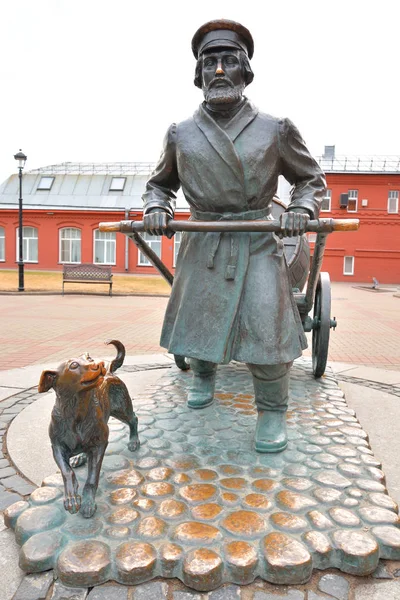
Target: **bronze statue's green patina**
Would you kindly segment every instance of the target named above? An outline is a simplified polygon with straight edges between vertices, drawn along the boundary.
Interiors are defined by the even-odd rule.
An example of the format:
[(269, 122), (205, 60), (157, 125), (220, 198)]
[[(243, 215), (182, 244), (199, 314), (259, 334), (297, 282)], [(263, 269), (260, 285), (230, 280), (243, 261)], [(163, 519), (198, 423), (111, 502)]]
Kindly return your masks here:
[[(317, 218), (325, 187), (324, 175), (308, 151), (296, 127), (287, 119), (278, 119), (259, 111), (242, 93), (254, 77), (249, 62), (253, 54), (253, 40), (249, 31), (238, 23), (226, 20), (208, 22), (196, 32), (191, 47), (197, 62), (194, 83), (203, 91), (204, 101), (191, 118), (170, 127), (165, 138), (163, 152), (144, 194), (144, 228), (152, 235), (171, 235), (167, 223), (174, 215), (175, 195), (180, 186), (191, 209), (191, 219), (205, 221), (270, 219), (272, 200), (277, 188), (279, 175), (283, 175), (293, 186), (290, 205), (281, 217), (282, 234), (286, 236), (302, 235), (310, 218)], [(212, 404), (217, 364), (235, 360), (246, 363), (252, 373), (258, 414), (255, 446), (259, 452), (279, 452), (287, 447), (286, 416), (288, 396), (289, 372), (294, 359), (300, 356), (307, 343), (289, 280), (282, 242), (274, 233), (191, 233), (183, 234), (170, 301), (167, 308), (160, 344), (174, 354), (190, 357), (193, 381), (188, 397), (188, 405), (196, 410)]]

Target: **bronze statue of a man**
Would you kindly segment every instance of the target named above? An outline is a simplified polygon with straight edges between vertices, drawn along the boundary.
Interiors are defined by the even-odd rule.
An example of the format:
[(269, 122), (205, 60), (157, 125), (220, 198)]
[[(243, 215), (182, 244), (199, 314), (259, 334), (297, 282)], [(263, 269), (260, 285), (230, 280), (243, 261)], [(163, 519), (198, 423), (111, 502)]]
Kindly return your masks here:
[[(227, 20), (206, 22), (193, 36), (192, 49), (196, 60), (195, 85), (203, 90), (204, 101), (191, 118), (170, 127), (165, 138), (163, 152), (143, 194), (145, 231), (155, 235), (169, 235), (168, 222), (174, 213), (175, 195), (180, 186), (190, 207), (191, 219), (205, 221), (270, 219), (272, 202), (281, 173), (293, 186), (290, 204), (280, 220), (285, 237), (303, 234), (310, 218), (317, 218), (325, 187), (324, 175), (308, 151), (297, 129), (288, 119), (278, 119), (260, 112), (242, 93), (254, 77), (249, 62), (253, 54), (253, 40), (249, 31), (238, 23)], [(188, 396), (188, 406), (197, 410), (213, 403), (217, 364), (234, 360), (246, 363), (252, 374), (258, 415), (255, 446), (259, 452), (279, 452), (287, 446), (286, 417), (290, 368), (295, 358), (299, 357), (306, 346), (305, 335), (289, 281), (282, 240), (272, 233), (183, 233), (177, 264), (175, 278), (165, 317), (160, 343), (172, 353), (189, 357), (194, 378)]]

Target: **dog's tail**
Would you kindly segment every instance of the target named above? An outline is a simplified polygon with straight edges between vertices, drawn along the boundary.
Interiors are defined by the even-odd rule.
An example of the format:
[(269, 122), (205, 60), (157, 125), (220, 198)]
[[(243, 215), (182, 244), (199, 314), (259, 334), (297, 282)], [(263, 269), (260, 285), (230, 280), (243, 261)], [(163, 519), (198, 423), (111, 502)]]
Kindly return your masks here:
[(117, 350), (117, 355), (115, 359), (110, 363), (109, 370), (112, 374), (113, 373), (119, 368), (122, 366), (125, 356), (125, 348), (123, 344), (119, 341), (117, 340), (109, 340), (105, 342), (107, 345), (111, 345), (110, 344), (114, 345)]

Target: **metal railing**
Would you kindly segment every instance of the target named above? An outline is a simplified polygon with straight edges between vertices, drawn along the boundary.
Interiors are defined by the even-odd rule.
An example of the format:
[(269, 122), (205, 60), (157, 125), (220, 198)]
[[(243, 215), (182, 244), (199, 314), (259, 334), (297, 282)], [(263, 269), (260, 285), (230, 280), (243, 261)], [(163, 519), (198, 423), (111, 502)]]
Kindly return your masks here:
[[(157, 164), (153, 162), (120, 162), (98, 163), (82, 163), (66, 162), (38, 168), (28, 171), (32, 174), (47, 174), (51, 175), (62, 174), (75, 174), (92, 175), (99, 174), (122, 175), (151, 174)], [(327, 158), (323, 156), (315, 158), (324, 172), (332, 172), (385, 173), (400, 173), (400, 155), (388, 155), (386, 156), (374, 155), (368, 156), (340, 156), (332, 158)]]
[(387, 155), (387, 156), (372, 155), (368, 156), (342, 156), (331, 158), (327, 158), (323, 156), (317, 157), (317, 161), (324, 172), (333, 172), (340, 173), (344, 172), (365, 173), (400, 173), (400, 156)]
[(44, 174), (48, 175), (67, 174), (94, 175), (99, 174), (122, 175), (151, 174), (155, 167), (155, 163), (149, 162), (120, 162), (98, 163), (80, 163), (67, 162), (38, 168), (29, 171), (30, 174)]

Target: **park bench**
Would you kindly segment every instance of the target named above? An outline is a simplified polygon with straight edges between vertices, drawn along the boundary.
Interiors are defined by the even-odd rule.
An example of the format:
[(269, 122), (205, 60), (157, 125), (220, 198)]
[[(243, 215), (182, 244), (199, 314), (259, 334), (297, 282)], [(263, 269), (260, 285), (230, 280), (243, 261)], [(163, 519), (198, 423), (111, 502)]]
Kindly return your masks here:
[(62, 295), (64, 295), (64, 284), (68, 283), (109, 284), (109, 295), (112, 296), (112, 277), (111, 266), (101, 266), (88, 263), (74, 265), (68, 264), (63, 265), (63, 280)]

